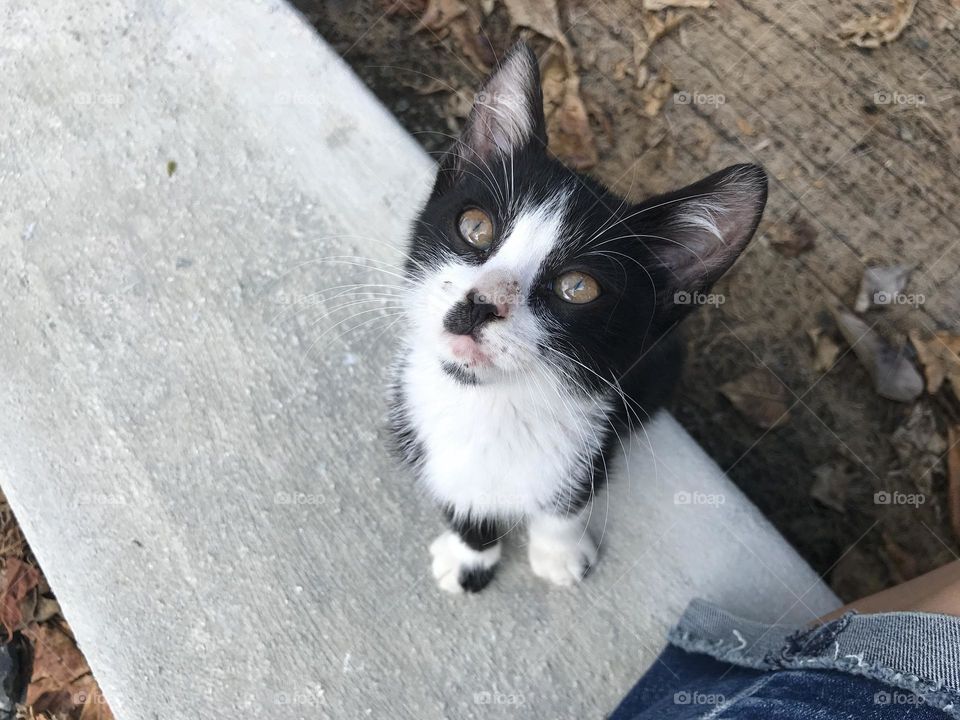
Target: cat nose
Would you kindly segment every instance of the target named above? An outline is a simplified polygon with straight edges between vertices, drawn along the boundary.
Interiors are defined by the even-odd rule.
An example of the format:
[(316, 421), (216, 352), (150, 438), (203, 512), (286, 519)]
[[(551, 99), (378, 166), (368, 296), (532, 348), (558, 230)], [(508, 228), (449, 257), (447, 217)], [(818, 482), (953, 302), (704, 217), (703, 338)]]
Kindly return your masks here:
[(475, 328), (490, 319), (506, 317), (505, 308), (500, 308), (481, 292), (474, 290), (467, 294), (467, 302), (470, 306), (471, 317)]
[(500, 308), (479, 291), (474, 290), (468, 293), (464, 301), (459, 302), (453, 306), (444, 319), (444, 328), (453, 334), (462, 335), (469, 335), (490, 320), (505, 317)]

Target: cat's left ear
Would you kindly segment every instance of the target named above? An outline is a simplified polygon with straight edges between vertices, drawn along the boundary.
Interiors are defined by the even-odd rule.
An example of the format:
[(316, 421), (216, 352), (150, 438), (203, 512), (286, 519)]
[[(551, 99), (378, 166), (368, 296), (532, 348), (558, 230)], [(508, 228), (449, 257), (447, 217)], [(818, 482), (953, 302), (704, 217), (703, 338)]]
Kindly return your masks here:
[(734, 263), (751, 239), (761, 218), (767, 197), (767, 175), (759, 165), (742, 164), (729, 167), (677, 191), (653, 198), (633, 209), (634, 220), (631, 224), (653, 254), (658, 272), (658, 305), (669, 320), (677, 320), (699, 303), (698, 294), (706, 293)]
[(434, 193), (452, 185), (463, 172), (483, 173), (479, 166), (487, 165), (499, 155), (509, 155), (527, 145), (542, 149), (546, 147), (547, 138), (539, 67), (536, 55), (526, 43), (518, 42), (506, 55), (499, 66), (475, 96), (473, 106), (460, 137), (442, 160)]

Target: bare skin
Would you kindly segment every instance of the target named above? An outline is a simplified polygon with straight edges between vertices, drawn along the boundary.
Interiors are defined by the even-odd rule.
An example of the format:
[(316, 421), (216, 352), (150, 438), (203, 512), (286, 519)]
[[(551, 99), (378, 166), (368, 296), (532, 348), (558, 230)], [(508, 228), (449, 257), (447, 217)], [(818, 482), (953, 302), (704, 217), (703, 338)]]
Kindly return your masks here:
[(926, 574), (880, 592), (852, 602), (819, 619), (821, 623), (835, 619), (851, 609), (861, 613), (876, 613), (906, 611), (937, 613), (960, 616), (960, 561), (955, 561)]

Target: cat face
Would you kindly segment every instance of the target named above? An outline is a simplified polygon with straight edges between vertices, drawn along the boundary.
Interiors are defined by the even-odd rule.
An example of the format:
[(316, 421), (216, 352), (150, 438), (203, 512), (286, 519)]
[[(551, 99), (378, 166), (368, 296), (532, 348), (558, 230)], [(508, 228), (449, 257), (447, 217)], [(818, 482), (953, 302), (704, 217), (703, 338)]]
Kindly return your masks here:
[(736, 165), (678, 191), (634, 205), (611, 193), (596, 182), (563, 166), (548, 153), (537, 60), (528, 47), (518, 44), (479, 93), (460, 139), (443, 159), (431, 197), (416, 222), (405, 270), (414, 287), (409, 303), (412, 347), (427, 348), (446, 373), (468, 384), (485, 384), (512, 379), (533, 381), (544, 372), (583, 388), (600, 388), (630, 370), (693, 307), (689, 299), (707, 290), (731, 265), (754, 233), (766, 199), (766, 178), (761, 167)]

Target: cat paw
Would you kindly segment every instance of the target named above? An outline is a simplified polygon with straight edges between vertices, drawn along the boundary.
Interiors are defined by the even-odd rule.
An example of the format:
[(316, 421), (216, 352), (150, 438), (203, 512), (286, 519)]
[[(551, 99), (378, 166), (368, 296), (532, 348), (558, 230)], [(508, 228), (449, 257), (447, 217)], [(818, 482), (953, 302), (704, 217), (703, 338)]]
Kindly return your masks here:
[(444, 591), (456, 594), (466, 592), (479, 592), (492, 580), (497, 562), (499, 561), (501, 552), (499, 544), (481, 551), (474, 550), (464, 543), (458, 534), (448, 530), (435, 539), (429, 549), (432, 556), (432, 573), (439, 587)]
[(529, 561), (534, 574), (559, 586), (570, 586), (582, 580), (597, 559), (597, 548), (592, 539), (580, 528), (574, 532), (566, 532), (542, 534), (531, 533), (529, 548)]

